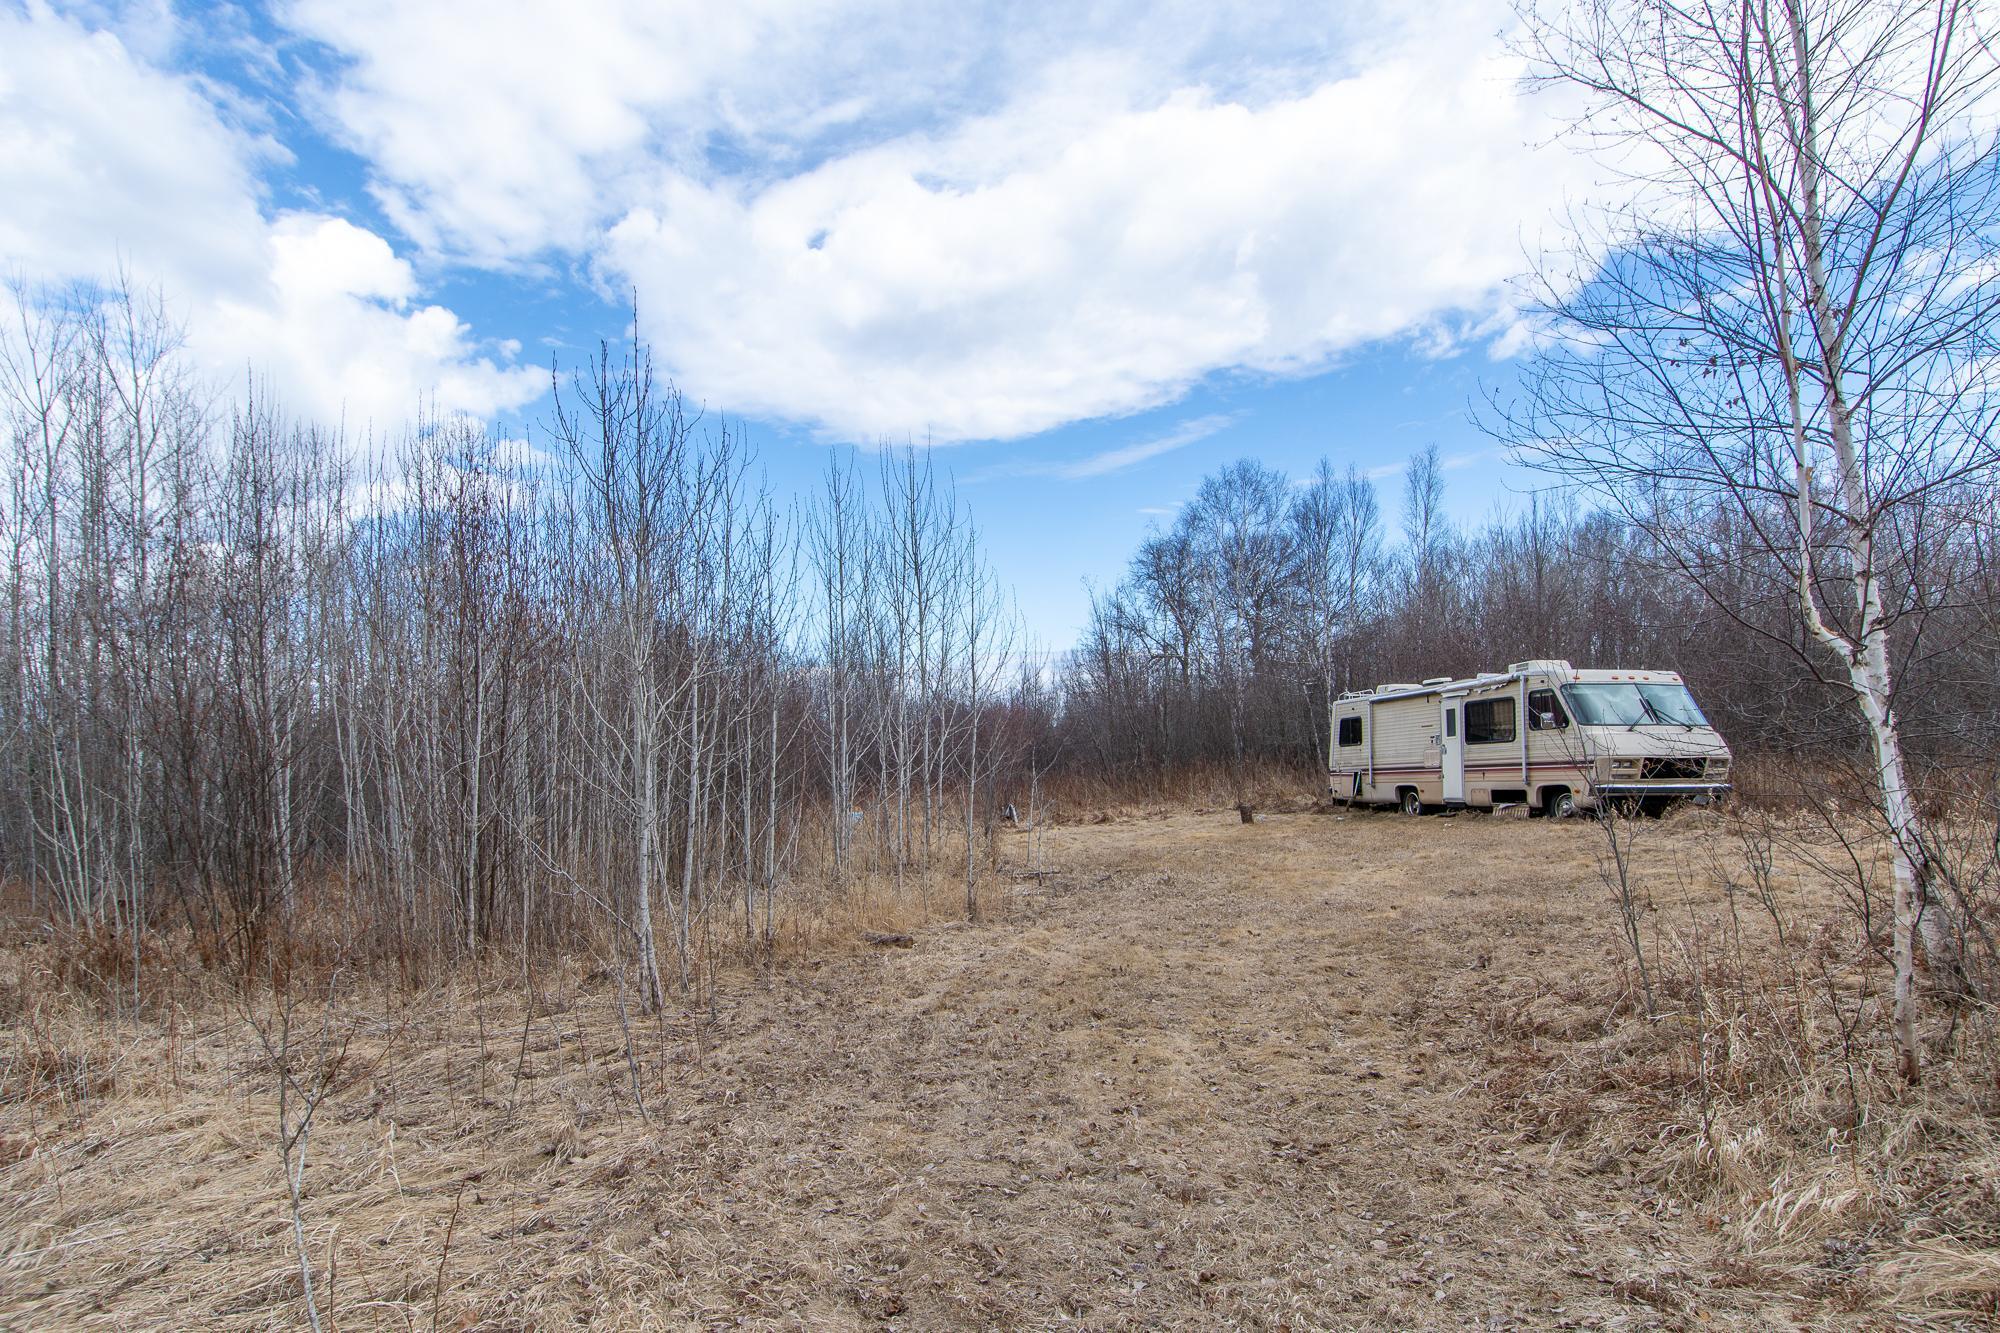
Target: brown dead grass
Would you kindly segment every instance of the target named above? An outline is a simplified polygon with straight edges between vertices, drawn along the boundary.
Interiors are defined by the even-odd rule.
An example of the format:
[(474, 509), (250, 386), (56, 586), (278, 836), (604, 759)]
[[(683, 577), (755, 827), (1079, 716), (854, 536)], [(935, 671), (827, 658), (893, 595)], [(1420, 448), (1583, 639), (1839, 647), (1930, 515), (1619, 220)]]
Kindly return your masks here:
[[(1644, 830), (1658, 851), (1653, 915), (1670, 1018), (1635, 1013), (1588, 823), (1377, 815), (1192, 813), (1156, 807), (1113, 822), (1045, 828), (1046, 877), (1002, 877), (981, 925), (946, 924), (878, 900), (867, 920), (916, 934), (910, 950), (849, 947), (722, 973), (712, 1006), (621, 1024), (615, 976), (588, 962), (451, 980), (417, 994), (360, 980), (339, 989), (330, 1025), (347, 1051), (312, 1138), (303, 1213), (322, 1307), (334, 1327), (762, 1327), (1845, 1328), (1988, 1312), (1995, 1292), (1992, 1106), (1949, 1078), (1890, 1103), (1867, 1052), (1834, 1068), (1813, 1005), (1735, 1035), (1709, 1031), (1687, 984), (1726, 986), (1764, 938), (1704, 871), (1725, 834), (1711, 815), (1670, 819)], [(0, 1032), (0, 1326), (289, 1328), (305, 1313), (279, 1166), (272, 1075), (240, 1003), (196, 991), (134, 1019), (38, 982), (50, 959), (23, 947), (5, 954), (15, 1005)], [(1830, 897), (1798, 889), (1793, 918), (1846, 976), (1857, 964)], [(1743, 977), (1782, 1010), (1788, 980)], [(1858, 1124), (1848, 1074), (1867, 1082)]]

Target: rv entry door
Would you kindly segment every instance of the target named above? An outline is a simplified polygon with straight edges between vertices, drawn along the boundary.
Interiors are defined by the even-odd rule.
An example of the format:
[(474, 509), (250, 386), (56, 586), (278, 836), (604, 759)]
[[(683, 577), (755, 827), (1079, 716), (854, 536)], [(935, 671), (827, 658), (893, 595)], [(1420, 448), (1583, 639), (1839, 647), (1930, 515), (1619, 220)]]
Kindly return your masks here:
[(1460, 714), (1462, 697), (1449, 697), (1442, 700), (1441, 751), (1440, 763), (1442, 784), (1442, 799), (1447, 803), (1464, 801), (1464, 756)]

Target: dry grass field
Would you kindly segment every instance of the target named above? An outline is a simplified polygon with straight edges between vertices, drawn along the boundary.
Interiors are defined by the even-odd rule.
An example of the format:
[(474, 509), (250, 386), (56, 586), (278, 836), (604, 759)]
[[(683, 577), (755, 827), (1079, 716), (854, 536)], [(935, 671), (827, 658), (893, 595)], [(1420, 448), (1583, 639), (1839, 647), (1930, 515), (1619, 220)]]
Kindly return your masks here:
[[(982, 923), (916, 926), (910, 948), (851, 947), (721, 977), (714, 1005), (661, 1022), (620, 1011), (617, 988), (590, 965), (455, 982), (415, 996), (362, 984), (293, 1015), (299, 1058), (342, 1051), (309, 1139), (300, 1218), (329, 1328), (722, 1327), (1847, 1328), (1983, 1321), (2000, 1289), (1992, 1107), (1962, 1081), (1941, 1080), (1889, 1109), (1840, 1091), (1875, 1076), (1867, 1055), (1798, 1071), (1771, 1106), (1752, 1030), (1683, 1039), (1704, 1009), (1685, 983), (1747, 986), (1721, 959), (1759, 955), (1768, 922), (1730, 906), (1709, 867), (1728, 838), (1719, 817), (1694, 812), (1645, 826), (1662, 1016), (1637, 1013), (1591, 824), (1316, 812), (1267, 815), (1153, 810), (1047, 832), (1043, 878), (1004, 873)], [(243, 1010), (221, 999), (116, 1021), (37, 989), (38, 945), (10, 953), (0, 1101), (0, 1323), (8, 1327), (291, 1327), (305, 1320), (269, 1062)], [(1791, 928), (1827, 933), (1823, 965), (1841, 966), (1838, 932), (1800, 889)], [(1009, 833), (1004, 853), (1018, 869), (1029, 839)]]

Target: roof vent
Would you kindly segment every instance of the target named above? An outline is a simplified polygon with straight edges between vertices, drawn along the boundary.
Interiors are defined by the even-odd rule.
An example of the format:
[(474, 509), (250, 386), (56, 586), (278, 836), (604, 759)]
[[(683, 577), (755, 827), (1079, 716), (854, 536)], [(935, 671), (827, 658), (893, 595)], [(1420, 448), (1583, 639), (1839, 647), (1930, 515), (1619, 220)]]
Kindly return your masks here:
[(1376, 686), (1375, 693), (1380, 694), (1415, 690), (1419, 688), (1415, 683), (1387, 683)]
[(1450, 682), (1453, 678), (1449, 676), (1440, 676), (1438, 677), (1425, 678), (1422, 682), (1423, 685), (1428, 686), (1444, 684)]
[(1571, 662), (1561, 659), (1532, 659), (1510, 664), (1507, 672), (1514, 674), (1545, 671), (1568, 672), (1573, 670)]

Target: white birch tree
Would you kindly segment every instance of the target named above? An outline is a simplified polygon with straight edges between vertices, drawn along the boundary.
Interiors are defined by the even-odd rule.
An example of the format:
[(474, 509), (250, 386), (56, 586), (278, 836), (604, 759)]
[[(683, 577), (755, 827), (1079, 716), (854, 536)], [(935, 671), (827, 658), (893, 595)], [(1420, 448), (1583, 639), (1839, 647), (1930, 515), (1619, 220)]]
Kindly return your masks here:
[(1897, 708), (1896, 644), (1922, 606), (1906, 596), (1908, 556), (1934, 521), (1928, 498), (1995, 475), (1995, 318), (2000, 312), (2000, 164), (1994, 136), (1996, 60), (1978, 5), (1958, 0), (1588, 0), (1525, 15), (1525, 45), (1543, 80), (1587, 100), (1579, 130), (1623, 174), (1631, 201), (1598, 214), (1579, 255), (1541, 265), (1544, 342), (1519, 402), (1498, 407), (1492, 426), (1528, 459), (1609, 498), (1699, 580), (1712, 572), (1695, 517), (1724, 514), (1786, 572), (1806, 656), (1847, 690), (1865, 739), (1881, 823), (1894, 847), (1894, 1027), (1905, 1077), (1919, 1075), (1915, 944), (1921, 939), (1936, 986), (1963, 990), (1958, 921), (1932, 870), (1933, 837), (1918, 806)]

